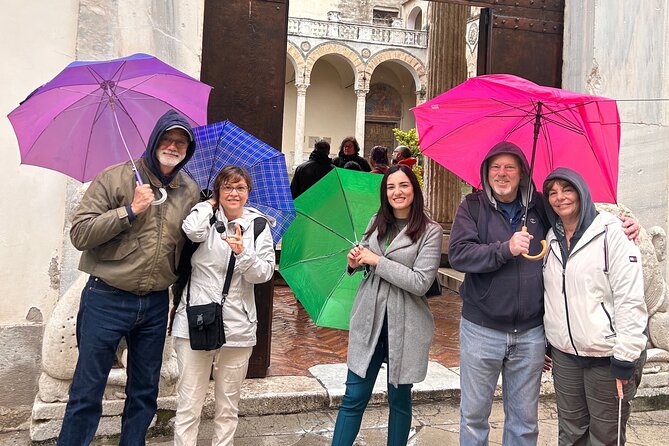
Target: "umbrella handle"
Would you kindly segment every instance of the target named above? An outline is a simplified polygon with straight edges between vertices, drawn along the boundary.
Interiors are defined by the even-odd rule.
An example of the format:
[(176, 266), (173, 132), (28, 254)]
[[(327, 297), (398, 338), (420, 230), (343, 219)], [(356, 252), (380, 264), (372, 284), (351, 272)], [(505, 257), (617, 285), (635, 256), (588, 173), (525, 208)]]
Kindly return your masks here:
[[(155, 206), (163, 204), (166, 201), (167, 197), (167, 193), (165, 189), (165, 188), (160, 187), (159, 190), (161, 196), (159, 199), (155, 200), (150, 204), (154, 206)], [(133, 160), (131, 159), (132, 168), (134, 172), (137, 182), (136, 180), (137, 185), (141, 185), (144, 183), (143, 182), (139, 173)]]
[[(526, 254), (522, 254), (523, 257), (529, 260), (533, 260), (534, 261), (542, 259), (546, 254), (547, 252), (547, 244), (546, 240), (541, 240), (542, 249), (541, 252), (535, 255)], [(527, 232), (527, 227), (523, 225), (522, 230), (523, 231)]]
[(162, 188), (159, 188), (159, 192), (161, 193), (161, 197), (150, 204), (153, 206), (155, 206), (163, 204), (166, 201), (167, 197), (167, 193), (165, 189), (165, 188), (160, 187)]

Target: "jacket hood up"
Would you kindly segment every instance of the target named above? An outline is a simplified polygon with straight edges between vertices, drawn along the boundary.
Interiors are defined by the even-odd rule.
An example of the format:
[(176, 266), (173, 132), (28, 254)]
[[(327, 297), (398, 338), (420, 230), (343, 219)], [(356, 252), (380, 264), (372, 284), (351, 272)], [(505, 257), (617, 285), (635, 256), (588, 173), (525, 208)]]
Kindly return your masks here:
[(327, 152), (319, 150), (313, 150), (309, 156), (309, 160), (312, 160), (320, 164), (326, 165), (330, 165), (333, 163), (332, 162)]
[[(193, 132), (191, 127), (187, 120), (180, 114), (174, 110), (169, 110), (158, 120), (150, 136), (146, 150), (142, 156), (151, 172), (165, 185), (169, 184), (174, 178), (180, 170), (190, 159), (194, 154), (196, 145)], [(188, 132), (190, 141), (188, 145), (186, 156), (179, 164), (177, 164), (171, 174), (166, 176), (161, 171), (159, 162), (156, 156), (156, 151), (158, 147), (161, 136), (169, 129), (176, 126), (183, 128)]]
[(532, 187), (529, 196), (531, 197), (536, 188), (532, 181), (530, 181), (529, 174), (529, 164), (522, 150), (514, 143), (507, 141), (502, 141), (493, 146), (489, 151), (481, 165), (481, 185), (491, 203), (496, 206), (496, 204), (488, 178), (488, 168), (490, 159), (495, 156), (501, 154), (510, 154), (515, 156), (520, 162), (522, 173), (519, 188), (521, 195), (522, 204), (527, 207), (528, 188)]
[[(572, 238), (572, 246), (578, 240), (593, 221), (598, 214), (597, 210), (591, 197), (589, 189), (585, 181), (580, 174), (571, 169), (563, 167), (559, 167), (549, 174), (544, 183), (550, 180), (559, 179), (567, 181), (575, 188), (578, 193), (580, 202), (580, 209), (579, 220)], [(564, 238), (564, 230), (560, 219), (550, 205), (548, 198), (548, 191), (544, 190), (543, 195), (546, 212), (549, 220), (559, 240)]]

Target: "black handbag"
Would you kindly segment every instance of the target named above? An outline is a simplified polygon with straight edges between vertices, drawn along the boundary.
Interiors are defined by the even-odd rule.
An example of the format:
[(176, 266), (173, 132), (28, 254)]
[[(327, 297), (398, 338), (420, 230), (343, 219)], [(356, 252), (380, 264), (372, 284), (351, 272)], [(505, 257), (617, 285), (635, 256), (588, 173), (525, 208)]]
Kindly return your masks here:
[(234, 253), (231, 253), (223, 289), (221, 302), (212, 302), (208, 304), (190, 306), (190, 278), (187, 287), (187, 292), (186, 309), (188, 322), (190, 346), (192, 350), (202, 350), (209, 351), (217, 349), (226, 343), (223, 319), (223, 305), (228, 294), (235, 263), (235, 258)]
[(440, 283), (438, 277), (435, 277), (435, 278), (429, 289), (427, 291), (425, 295), (425, 296), (429, 298), (429, 297), (440, 296), (442, 292)]

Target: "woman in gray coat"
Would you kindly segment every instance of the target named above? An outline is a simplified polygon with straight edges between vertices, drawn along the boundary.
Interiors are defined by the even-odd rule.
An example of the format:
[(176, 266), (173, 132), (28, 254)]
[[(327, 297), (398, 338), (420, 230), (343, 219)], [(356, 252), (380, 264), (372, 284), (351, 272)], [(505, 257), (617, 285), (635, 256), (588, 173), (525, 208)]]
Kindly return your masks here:
[(333, 436), (333, 446), (352, 445), (359, 431), (362, 418), (382, 363), (388, 363), (388, 398), (389, 404), (388, 445), (406, 445), (411, 424), (411, 390), (413, 383), (424, 381), (427, 371), (429, 349), (433, 334), (434, 322), (425, 294), (436, 277), (441, 255), (442, 228), (425, 214), (423, 196), (417, 178), (409, 167), (395, 164), (385, 173), (380, 189), (380, 209), (371, 220), (362, 243), (351, 250), (347, 257), (349, 275), (359, 271), (364, 274), (351, 313), (348, 352), (346, 390), (338, 415)]

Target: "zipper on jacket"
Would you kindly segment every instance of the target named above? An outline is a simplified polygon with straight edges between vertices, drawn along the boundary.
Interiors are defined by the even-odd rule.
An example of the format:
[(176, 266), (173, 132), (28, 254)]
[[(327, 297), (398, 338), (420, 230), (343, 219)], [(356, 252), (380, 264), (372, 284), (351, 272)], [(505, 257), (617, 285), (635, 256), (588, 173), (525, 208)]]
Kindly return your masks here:
[(600, 304), (609, 322), (609, 326), (611, 331), (614, 336), (616, 333), (612, 324), (612, 319), (609, 313), (606, 309), (604, 303), (605, 302), (600, 302)]
[[(568, 262), (563, 263), (561, 256), (558, 260), (562, 267), (562, 292), (564, 300), (565, 313), (567, 326), (569, 337), (570, 342), (574, 351), (577, 356), (579, 355), (573, 339), (570, 323), (569, 310), (568, 299), (566, 291), (566, 263)], [(558, 244), (561, 254), (564, 254), (563, 248), (561, 243), (557, 240), (555, 240)], [(558, 257), (554, 250), (552, 250), (555, 254), (556, 257)]]
[(578, 351), (576, 348), (573, 338), (570, 325), (569, 309), (567, 296), (566, 289), (566, 269), (567, 268), (563, 267), (562, 276), (562, 288), (564, 300), (566, 317), (567, 327), (569, 335), (570, 342), (573, 348), (576, 355), (579, 355)]

